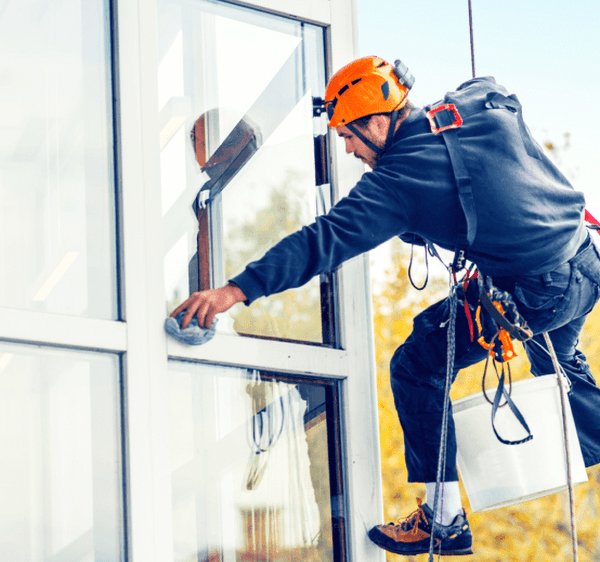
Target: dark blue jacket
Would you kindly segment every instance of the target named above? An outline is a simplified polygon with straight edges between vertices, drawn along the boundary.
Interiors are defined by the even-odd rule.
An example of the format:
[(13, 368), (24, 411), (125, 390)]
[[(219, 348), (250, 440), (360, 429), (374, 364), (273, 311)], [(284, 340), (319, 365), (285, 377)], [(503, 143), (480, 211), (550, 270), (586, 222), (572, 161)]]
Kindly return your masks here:
[[(544, 273), (552, 270), (572, 257), (586, 236), (583, 220), (584, 196), (576, 191), (531, 137), (523, 121), (518, 101), (490, 77), (471, 80), (446, 95), (444, 101), (455, 103), (465, 122), (457, 130), (463, 161), (469, 173), (477, 226), (472, 242), (466, 250), (468, 258), (476, 263), (481, 271), (489, 275), (505, 276)], [(442, 134), (434, 135), (425, 113), (428, 108), (414, 109), (395, 134), (392, 144), (380, 158), (375, 169), (364, 174), (356, 186), (325, 215), (318, 217), (314, 223), (285, 238), (231, 281), (240, 287), (251, 302), (258, 298), (302, 285), (321, 272), (331, 271), (346, 260), (371, 249), (397, 235), (404, 237), (415, 235), (449, 250), (461, 245), (461, 234), (467, 231), (465, 214), (459, 198), (453, 169)]]

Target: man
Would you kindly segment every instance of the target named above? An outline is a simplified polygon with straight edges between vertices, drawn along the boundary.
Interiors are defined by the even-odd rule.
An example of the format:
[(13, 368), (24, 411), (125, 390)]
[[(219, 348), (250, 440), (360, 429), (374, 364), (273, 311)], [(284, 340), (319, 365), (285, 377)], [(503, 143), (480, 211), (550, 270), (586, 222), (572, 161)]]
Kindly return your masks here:
[[(509, 292), (535, 336), (525, 346), (535, 375), (553, 373), (551, 361), (543, 349), (542, 332), (549, 332), (560, 361), (572, 384), (570, 399), (586, 466), (600, 462), (600, 394), (583, 355), (576, 347), (579, 333), (600, 292), (600, 259), (583, 223), (584, 197), (576, 192), (528, 134), (518, 100), (489, 78), (473, 79), (447, 95), (442, 103), (415, 109), (408, 101), (411, 79), (402, 63), (391, 64), (377, 57), (365, 57), (347, 64), (331, 78), (324, 97), (330, 124), (344, 140), (347, 150), (372, 168), (327, 215), (281, 241), (223, 288), (193, 294), (173, 314), (186, 309), (184, 327), (195, 314), (201, 326), (209, 326), (215, 315), (234, 305), (295, 287), (394, 236), (456, 251), (455, 268), (459, 270), (465, 258), (476, 264), (481, 275), (491, 276), (496, 287)], [(445, 299), (416, 316), (412, 335), (396, 350), (391, 363), (391, 385), (404, 436), (409, 481), (425, 483), (427, 498), (433, 502), (444, 399), (447, 354), (446, 334), (450, 300)], [(424, 503), (401, 523), (375, 526), (368, 534), (375, 543), (392, 552), (411, 555), (428, 551), (432, 531), (436, 534), (436, 551), (442, 554), (471, 554), (472, 536), (459, 496), (454, 425), (449, 419), (446, 468), (439, 493), (443, 498), (433, 531), (433, 510)], [(461, 308), (456, 319), (455, 377), (458, 370), (483, 359), (487, 353), (470, 335), (468, 318)]]

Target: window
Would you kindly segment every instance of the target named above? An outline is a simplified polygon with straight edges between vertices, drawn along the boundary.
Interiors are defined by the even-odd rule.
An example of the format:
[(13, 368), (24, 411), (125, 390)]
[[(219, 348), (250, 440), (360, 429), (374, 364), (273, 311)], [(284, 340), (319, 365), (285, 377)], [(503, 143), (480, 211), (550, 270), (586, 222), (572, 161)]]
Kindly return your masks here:
[[(322, 96), (325, 84), (324, 28), (219, 2), (199, 1), (191, 4), (182, 0), (160, 0), (159, 104), (163, 211), (166, 236), (165, 253), (165, 274), (169, 307), (183, 299), (190, 290), (219, 286), (243, 269), (246, 263), (260, 257), (271, 245), (327, 210), (331, 203), (331, 189), (327, 172), (328, 152), (314, 149), (327, 131), (324, 117), (313, 117), (313, 98)], [(303, 287), (255, 303), (249, 308), (239, 305), (220, 319), (219, 330), (251, 335), (335, 345), (334, 275), (322, 275)]]
[[(4, 111), (0, 148), (0, 255), (4, 272), (0, 286), (0, 405), (2, 414), (0, 466), (0, 561), (20, 562), (213, 560), (216, 551), (224, 562), (264, 559), (332, 560), (369, 559), (363, 535), (346, 532), (379, 508), (370, 487), (349, 474), (377, 473), (370, 372), (372, 356), (365, 346), (366, 306), (360, 306), (365, 278), (360, 259), (346, 265), (343, 293), (351, 299), (343, 317), (347, 344), (342, 350), (336, 337), (336, 274), (323, 275), (304, 288), (221, 315), (218, 336), (207, 346), (182, 346), (164, 334), (161, 301), (180, 302), (191, 288), (222, 284), (276, 240), (327, 211), (332, 201), (325, 117), (313, 116), (315, 96), (323, 96), (325, 69), (325, 39), (332, 24), (337, 45), (330, 54), (335, 61), (351, 43), (351, 11), (345, 3), (256, 0), (237, 2), (209, 0), (159, 0), (152, 6), (133, 0), (32, 0), (28, 2), (0, 2), (0, 99)], [(340, 190), (352, 175), (343, 171)], [(290, 17), (268, 13), (269, 7)]]
[(0, 283), (0, 306), (78, 316), (112, 319), (117, 317), (114, 198), (113, 141), (110, 83), (109, 22), (107, 2), (102, 0), (33, 0), (24, 6), (17, 2), (9, 2), (2, 6), (0, 21), (0, 103), (3, 109), (2, 136), (0, 144), (0, 251), (3, 273)]
[(335, 381), (309, 380), (244, 369), (171, 362), (171, 443), (174, 552), (176, 562), (195, 560), (260, 560), (266, 562), (282, 560), (343, 561), (344, 522), (342, 477), (339, 473), (340, 460), (339, 401), (338, 385)]
[(0, 451), (0, 527), (2, 534), (0, 545), (0, 559), (14, 562), (84, 560), (123, 560), (123, 523), (121, 465), (119, 376), (118, 359), (115, 355), (47, 349), (1, 343), (0, 348), (0, 409), (4, 422), (0, 426), (0, 441), (3, 445)]

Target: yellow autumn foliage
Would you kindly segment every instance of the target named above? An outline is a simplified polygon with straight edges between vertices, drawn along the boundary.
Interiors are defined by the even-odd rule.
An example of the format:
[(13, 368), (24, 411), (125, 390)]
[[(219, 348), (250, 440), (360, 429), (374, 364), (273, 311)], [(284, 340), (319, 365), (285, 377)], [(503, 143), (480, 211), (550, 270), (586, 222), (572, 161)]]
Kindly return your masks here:
[[(393, 521), (404, 518), (416, 507), (415, 498), (424, 496), (424, 487), (419, 484), (408, 484), (403, 455), (404, 449), (402, 431), (397, 418), (389, 383), (389, 363), (395, 349), (410, 333), (414, 316), (428, 305), (445, 296), (447, 284), (444, 279), (431, 279), (426, 291), (418, 292), (409, 285), (407, 274), (409, 251), (406, 245), (394, 240), (391, 247), (391, 266), (377, 281), (373, 295), (383, 486), (385, 521)], [(521, 562), (553, 560), (564, 562), (572, 559), (568, 497), (566, 491), (513, 506), (486, 512), (468, 514), (474, 536), (474, 554), (470, 559), (480, 562)], [(589, 481), (576, 487), (575, 491), (579, 554), (580, 562), (600, 561), (600, 468), (594, 467), (588, 470)], [(581, 345), (595, 373), (600, 373), (600, 341), (596, 336), (600, 328), (600, 305), (590, 316), (582, 334)], [(480, 364), (461, 371), (451, 393), (453, 399), (479, 392), (484, 365)], [(524, 351), (517, 349), (520, 357), (512, 361), (514, 380), (530, 376)], [(410, 558), (389, 554), (387, 561), (414, 560), (427, 560), (427, 555)], [(444, 557), (445, 562), (464, 561), (465, 557)], [(463, 489), (463, 503), (469, 512), (469, 503)]]

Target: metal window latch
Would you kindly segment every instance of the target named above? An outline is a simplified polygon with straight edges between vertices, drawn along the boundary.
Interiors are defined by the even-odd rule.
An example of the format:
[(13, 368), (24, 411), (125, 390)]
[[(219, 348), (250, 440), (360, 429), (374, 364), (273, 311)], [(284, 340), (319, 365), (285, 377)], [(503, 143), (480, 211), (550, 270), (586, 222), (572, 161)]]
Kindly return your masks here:
[(315, 168), (315, 185), (318, 186), (328, 184), (330, 180), (329, 177), (328, 154), (328, 140), (327, 135), (315, 135), (313, 138), (314, 158)]
[(312, 99), (313, 113), (313, 117), (320, 117), (322, 113), (324, 113), (326, 109), (325, 106), (325, 102), (323, 98), (319, 97), (314, 97), (313, 95)]
[(198, 194), (197, 196), (197, 200), (196, 201), (199, 209), (206, 209), (210, 201), (210, 196), (211, 194), (210, 189), (201, 189)]

